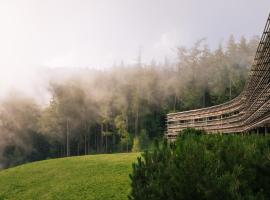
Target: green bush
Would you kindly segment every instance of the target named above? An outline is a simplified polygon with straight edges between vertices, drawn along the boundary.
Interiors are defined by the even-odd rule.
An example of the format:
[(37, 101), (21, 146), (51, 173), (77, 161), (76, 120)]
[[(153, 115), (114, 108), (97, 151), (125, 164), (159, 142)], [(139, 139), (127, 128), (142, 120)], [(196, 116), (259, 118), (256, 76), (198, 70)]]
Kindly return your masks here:
[(144, 129), (140, 132), (139, 136), (134, 137), (133, 144), (132, 152), (137, 152), (144, 151), (148, 149), (149, 149), (150, 143), (151, 143), (148, 135), (145, 129)]
[(136, 137), (134, 137), (133, 142), (132, 152), (140, 152), (140, 141), (138, 136)]
[(244, 136), (236, 135), (207, 135), (200, 131), (186, 130), (178, 138), (176, 142), (169, 144), (165, 141), (162, 145), (157, 144), (154, 150), (150, 152), (145, 152), (142, 157), (138, 159), (137, 163), (133, 163), (133, 172), (130, 176), (132, 181), (132, 189), (129, 198), (136, 200), (165, 200), (214, 199), (270, 199), (270, 137), (266, 136), (248, 135)]

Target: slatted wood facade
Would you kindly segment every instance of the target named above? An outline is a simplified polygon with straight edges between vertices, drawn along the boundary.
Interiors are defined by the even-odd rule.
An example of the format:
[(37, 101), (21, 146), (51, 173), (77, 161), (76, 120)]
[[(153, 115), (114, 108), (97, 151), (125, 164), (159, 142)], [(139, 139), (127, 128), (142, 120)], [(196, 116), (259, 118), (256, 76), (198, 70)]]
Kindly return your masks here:
[(166, 134), (168, 139), (173, 139), (184, 129), (190, 127), (190, 128), (203, 129), (210, 133), (216, 133), (220, 132), (225, 133), (236, 133), (247, 132), (255, 128), (265, 126), (270, 123), (270, 14), (268, 19), (256, 52), (255, 58), (248, 77), (246, 84), (242, 93), (234, 99), (226, 103), (215, 106), (199, 109), (167, 114), (167, 132)]

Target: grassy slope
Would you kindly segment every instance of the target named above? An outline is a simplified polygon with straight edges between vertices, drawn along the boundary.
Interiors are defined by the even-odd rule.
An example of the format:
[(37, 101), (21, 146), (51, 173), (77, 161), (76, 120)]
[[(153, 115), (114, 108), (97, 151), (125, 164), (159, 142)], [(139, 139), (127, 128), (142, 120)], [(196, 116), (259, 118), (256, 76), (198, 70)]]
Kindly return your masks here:
[(92, 199), (101, 200), (118, 199), (116, 200), (126, 199), (130, 189), (129, 173), (131, 172), (131, 165), (139, 154), (135, 153), (121, 154), (117, 154), (97, 155), (66, 158), (49, 160), (27, 164), (13, 168), (1, 171), (0, 174), (0, 200), (20, 200), (34, 199), (51, 200), (67, 200), (72, 199), (81, 200), (79, 199), (88, 200)]

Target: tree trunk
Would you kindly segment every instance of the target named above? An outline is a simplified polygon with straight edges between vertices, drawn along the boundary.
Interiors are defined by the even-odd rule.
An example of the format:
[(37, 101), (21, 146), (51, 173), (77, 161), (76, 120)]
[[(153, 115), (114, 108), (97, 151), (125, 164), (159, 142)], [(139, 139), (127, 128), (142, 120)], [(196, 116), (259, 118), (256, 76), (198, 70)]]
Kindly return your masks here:
[(113, 132), (113, 148), (112, 150), (114, 153), (115, 149), (115, 134)]
[(106, 147), (106, 153), (108, 153), (108, 140), (107, 142), (108, 138), (107, 139), (108, 135), (108, 125), (107, 122), (105, 128), (106, 126), (106, 133), (105, 138), (106, 142), (105, 140), (106, 144), (104, 145), (106, 145), (105, 149)]
[(98, 132), (95, 132), (95, 141), (96, 145), (95, 143), (96, 151), (97, 154), (99, 152), (99, 148), (98, 143), (99, 142), (98, 139)]
[(67, 133), (66, 137), (67, 141), (66, 142), (66, 151), (67, 155), (66, 153), (67, 157), (70, 155), (69, 142), (69, 123), (67, 118), (66, 123), (66, 135)]
[(139, 135), (138, 134), (138, 130), (139, 116), (139, 109), (138, 107), (136, 111), (135, 124), (135, 136)]
[(96, 126), (94, 130), (95, 132), (94, 131), (95, 136), (94, 134), (95, 138), (94, 137), (95, 140), (95, 144), (96, 152), (98, 152), (98, 142), (97, 133)]
[(127, 134), (127, 153), (128, 151), (129, 143), (128, 145), (129, 141), (129, 138)]
[(87, 147), (87, 154), (91, 153), (90, 152), (90, 141), (91, 137), (90, 132), (90, 124), (88, 127), (88, 134)]
[[(127, 153), (128, 151), (128, 143), (129, 129), (129, 123), (128, 114), (127, 112), (126, 118), (126, 122), (127, 136)], [(124, 153), (124, 146), (122, 150)]]
[(106, 144), (104, 145), (106, 145), (105, 149), (106, 148), (105, 150), (107, 154), (108, 151), (107, 146), (107, 135), (106, 133), (105, 138), (106, 142), (105, 140)]
[(173, 110), (176, 111), (177, 97), (177, 95), (175, 93), (174, 104)]
[(127, 112), (126, 119), (126, 127), (128, 133), (129, 131), (129, 121), (128, 114)]
[(232, 88), (231, 79), (230, 77), (229, 79), (229, 89), (230, 95), (229, 93), (230, 97), (230, 101), (232, 98), (232, 91), (231, 86)]
[(65, 157), (67, 153), (66, 152), (66, 146), (64, 142), (63, 147), (63, 157)]
[(87, 155), (87, 140), (88, 128), (86, 120), (85, 122), (85, 128), (84, 141), (84, 154)]
[(84, 147), (85, 155), (87, 155), (87, 135), (86, 134), (88, 133), (86, 133), (84, 139)]
[(59, 159), (61, 157), (62, 149), (61, 145), (60, 143), (58, 154)]
[(100, 151), (103, 152), (103, 124), (101, 124), (101, 134), (100, 147)]
[(203, 107), (206, 107), (206, 89), (204, 89), (203, 96)]
[(80, 153), (80, 141), (78, 141), (77, 148), (77, 154), (79, 157)]

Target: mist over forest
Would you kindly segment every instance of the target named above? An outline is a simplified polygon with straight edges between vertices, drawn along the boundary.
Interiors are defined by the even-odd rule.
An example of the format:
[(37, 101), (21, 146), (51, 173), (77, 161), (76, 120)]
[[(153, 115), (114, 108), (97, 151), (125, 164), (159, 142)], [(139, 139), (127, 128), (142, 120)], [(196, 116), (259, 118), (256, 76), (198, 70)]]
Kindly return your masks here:
[[(153, 61), (147, 64), (142, 62), (141, 55), (138, 55), (136, 64), (128, 65), (123, 62), (102, 70), (85, 68), (74, 70), (62, 68), (44, 70), (41, 76), (46, 78), (42, 84), (44, 87), (38, 97), (25, 94), (24, 90), (16, 91), (10, 91), (0, 101), (0, 168), (5, 168), (27, 162), (51, 158), (89, 154), (135, 151), (140, 151), (150, 147), (154, 138), (163, 138), (166, 124), (165, 119), (167, 112), (181, 111), (215, 105), (232, 99), (242, 92), (249, 70), (252, 64), (259, 38), (255, 37), (247, 40), (244, 36), (237, 42), (232, 35), (224, 44), (215, 49), (208, 48), (207, 41), (203, 39), (198, 41), (190, 48), (178, 47), (176, 51), (178, 62), (173, 62), (165, 58), (163, 63)], [(48, 102), (41, 101), (37, 99), (47, 99)]]

